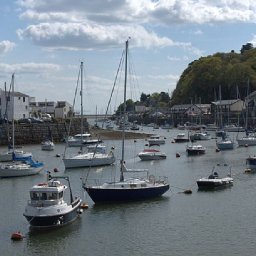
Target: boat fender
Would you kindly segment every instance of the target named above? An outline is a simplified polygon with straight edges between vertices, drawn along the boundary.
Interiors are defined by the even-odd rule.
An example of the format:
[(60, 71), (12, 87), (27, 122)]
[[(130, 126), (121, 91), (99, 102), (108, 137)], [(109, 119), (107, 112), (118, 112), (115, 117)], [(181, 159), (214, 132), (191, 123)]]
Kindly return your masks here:
[(12, 233), (11, 238), (13, 241), (19, 241), (23, 239), (24, 238), (23, 234), (19, 231), (17, 232)]
[(83, 203), (80, 205), (81, 210), (82, 209), (88, 209), (89, 206), (87, 205), (89, 204)]

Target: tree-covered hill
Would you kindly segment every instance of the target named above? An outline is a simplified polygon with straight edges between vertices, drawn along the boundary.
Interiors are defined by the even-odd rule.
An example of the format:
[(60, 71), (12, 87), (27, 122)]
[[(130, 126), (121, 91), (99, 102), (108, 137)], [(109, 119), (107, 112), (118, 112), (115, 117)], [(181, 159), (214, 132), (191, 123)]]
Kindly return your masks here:
[[(217, 53), (211, 56), (203, 57), (190, 63), (181, 76), (174, 91), (173, 91), (171, 99), (171, 105), (177, 104), (194, 103), (207, 103), (219, 99), (219, 89), (221, 86), (221, 99), (234, 99), (238, 97), (242, 98), (246, 97), (249, 87), (249, 92), (256, 90), (256, 48), (253, 48), (252, 44), (248, 43), (242, 46), (240, 53), (235, 53), (233, 50), (229, 53)], [(247, 85), (249, 80), (249, 86)]]

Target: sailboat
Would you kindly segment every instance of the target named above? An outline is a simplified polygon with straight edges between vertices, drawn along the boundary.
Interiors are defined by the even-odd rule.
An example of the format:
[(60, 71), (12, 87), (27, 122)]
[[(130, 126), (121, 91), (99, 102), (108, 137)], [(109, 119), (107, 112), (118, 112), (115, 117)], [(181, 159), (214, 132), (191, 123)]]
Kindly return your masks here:
[(14, 99), (14, 73), (12, 76), (12, 80), (11, 84), (12, 88), (12, 101), (13, 99), (12, 106), (13, 106), (12, 113), (12, 158), (13, 162), (9, 163), (4, 163), (0, 165), (0, 176), (1, 178), (14, 177), (27, 176), (36, 174), (40, 172), (43, 168), (43, 163), (37, 162), (35, 162), (30, 154), (26, 154), (22, 152), (21, 154), (17, 154), (15, 150), (15, 140), (14, 113), (14, 106), (15, 108)]
[(80, 139), (80, 143), (81, 149), (79, 153), (73, 156), (67, 157), (64, 152), (64, 156), (63, 161), (66, 169), (69, 168), (90, 167), (99, 166), (110, 165), (114, 163), (115, 161), (115, 157), (112, 151), (108, 153), (104, 152), (98, 152), (100, 151), (96, 150), (93, 152), (84, 152), (83, 149), (84, 142), (83, 129), (83, 62), (81, 62), (80, 69), (81, 91), (80, 89), (81, 105), (81, 134), (76, 136)]
[[(244, 101), (246, 101), (246, 122), (245, 129), (246, 135), (240, 138), (237, 138), (238, 147), (239, 146), (255, 146), (256, 144), (256, 138), (255, 134), (253, 134), (249, 133), (248, 128), (248, 113), (249, 109), (248, 102), (249, 104), (249, 100), (248, 98)], [(247, 93), (247, 98), (249, 94), (249, 80), (248, 82)]]
[[(8, 102), (7, 98), (10, 98), (10, 90), (7, 93), (6, 90), (6, 84), (5, 86), (5, 113), (4, 115), (6, 119), (7, 120), (6, 125), (8, 140), (8, 151), (6, 151), (0, 152), (0, 162), (9, 162), (13, 161), (13, 150), (15, 153), (16, 158), (32, 157), (32, 153), (30, 152), (26, 152), (20, 149), (16, 148), (14, 148), (14, 139), (13, 141), (14, 135), (14, 118), (12, 121), (12, 146), (10, 142), (9, 129), (9, 124), (7, 112), (8, 105), (9, 101)], [(14, 76), (13, 76), (11, 84), (11, 87), (13, 82)], [(11, 89), (13, 88), (9, 88)]]
[[(98, 185), (88, 186), (84, 180), (82, 185), (89, 195), (94, 202), (94, 203), (107, 202), (122, 202), (148, 199), (160, 196), (169, 190), (169, 185), (167, 177), (160, 179), (156, 179), (153, 175), (149, 175), (148, 170), (141, 170), (127, 169), (125, 165), (124, 155), (125, 145), (125, 127), (123, 127), (122, 132), (122, 155), (120, 163), (120, 181), (108, 182), (101, 184), (103, 185)], [(126, 94), (127, 72), (128, 41), (127, 39), (125, 46), (125, 66), (124, 89), (124, 111), (123, 115), (125, 121), (126, 111)], [(124, 174), (129, 172), (147, 172), (147, 178), (124, 178)]]

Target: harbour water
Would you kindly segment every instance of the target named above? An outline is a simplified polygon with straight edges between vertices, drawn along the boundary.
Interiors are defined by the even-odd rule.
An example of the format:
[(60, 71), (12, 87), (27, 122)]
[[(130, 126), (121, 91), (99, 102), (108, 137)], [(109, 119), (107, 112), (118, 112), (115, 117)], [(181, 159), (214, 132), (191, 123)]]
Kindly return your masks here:
[[(0, 180), (0, 221), (1, 225), (0, 246), (0, 256), (19, 255), (61, 255), (126, 256), (131, 255), (164, 256), (205, 255), (203, 256), (219, 255), (232, 256), (237, 255), (250, 256), (255, 254), (255, 237), (256, 233), (255, 218), (256, 174), (245, 174), (245, 158), (256, 153), (256, 147), (241, 147), (230, 151), (216, 152), (215, 139), (199, 142), (207, 147), (206, 155), (187, 157), (185, 151), (186, 143), (177, 144), (172, 142), (174, 136), (181, 131), (144, 128), (144, 132), (163, 134), (167, 142), (159, 148), (168, 155), (166, 160), (145, 162), (140, 160), (136, 155), (142, 150), (147, 142), (143, 139), (126, 141), (126, 167), (146, 168), (156, 176), (167, 176), (172, 187), (162, 198), (140, 202), (134, 202), (122, 204), (112, 204), (94, 205), (81, 185), (81, 178), (92, 179), (96, 178), (109, 179), (113, 178), (116, 167), (120, 158), (120, 141), (105, 141), (106, 147), (115, 147), (114, 151), (118, 161), (115, 166), (87, 169), (83, 168), (79, 169), (65, 170), (61, 158), (55, 154), (63, 155), (65, 144), (57, 144), (54, 152), (47, 152), (41, 151), (40, 145), (25, 145), (23, 150), (32, 151), (35, 158), (45, 163), (45, 170), (59, 169), (58, 175), (69, 175), (74, 195), (79, 195), (89, 206), (77, 220), (71, 224), (58, 229), (45, 231), (31, 231), (23, 214), (29, 195), (29, 188), (35, 184), (45, 181), (47, 171), (35, 176)], [(226, 163), (231, 166), (234, 179), (234, 185), (226, 189), (214, 191), (198, 191), (196, 183), (197, 178), (208, 176), (214, 165)], [(20, 231), (26, 236), (22, 241), (14, 242), (9, 238), (14, 231)], [(189, 195), (182, 193), (185, 189), (191, 189), (193, 193)], [(176, 157), (176, 152), (180, 153), (180, 158)], [(71, 148), (74, 153), (78, 148)]]

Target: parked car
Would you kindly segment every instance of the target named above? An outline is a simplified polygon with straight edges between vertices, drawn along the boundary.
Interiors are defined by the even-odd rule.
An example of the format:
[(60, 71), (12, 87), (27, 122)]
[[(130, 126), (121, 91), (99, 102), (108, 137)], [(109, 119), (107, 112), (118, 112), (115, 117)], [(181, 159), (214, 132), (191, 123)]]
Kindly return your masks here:
[(21, 118), (23, 119), (19, 119), (18, 122), (20, 124), (30, 124), (31, 123), (31, 119), (29, 118)]
[(43, 120), (39, 118), (32, 117), (30, 119), (32, 124), (33, 123), (43, 123), (44, 121)]

